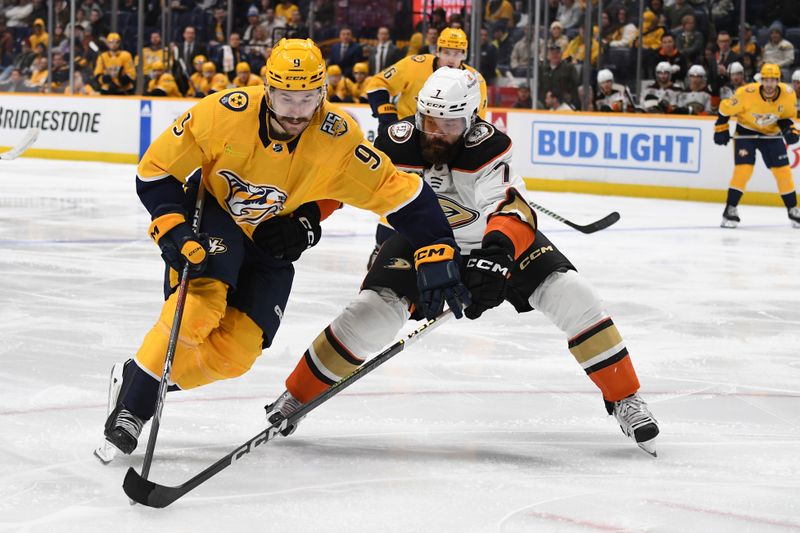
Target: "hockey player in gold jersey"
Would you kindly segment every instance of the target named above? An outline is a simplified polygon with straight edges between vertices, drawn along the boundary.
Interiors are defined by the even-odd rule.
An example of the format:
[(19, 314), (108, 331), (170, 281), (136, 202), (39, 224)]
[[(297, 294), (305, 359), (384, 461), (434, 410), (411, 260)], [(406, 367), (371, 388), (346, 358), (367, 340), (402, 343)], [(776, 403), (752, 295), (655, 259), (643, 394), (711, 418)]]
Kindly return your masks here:
[(157, 60), (151, 64), (151, 78), (148, 83), (147, 92), (148, 96), (160, 96), (179, 97), (183, 96), (180, 91), (173, 75), (165, 72), (165, 67), (163, 61)]
[[(356, 122), (344, 111), (325, 101), (325, 63), (319, 50), (310, 39), (282, 39), (267, 60), (267, 86), (232, 89), (206, 97), (176, 120), (148, 149), (138, 167), (136, 183), (139, 197), (153, 218), (149, 232), (160, 248), (169, 270), (165, 280), (166, 301), (159, 320), (148, 334), (133, 359), (113, 367), (105, 432), (106, 443), (95, 452), (104, 461), (112, 459), (116, 449), (130, 454), (136, 447), (143, 424), (153, 416), (176, 300), (177, 274), (188, 260), (192, 269), (176, 354), (170, 376), (171, 389), (187, 389), (238, 376), (247, 371), (264, 349), (273, 342), (288, 301), (294, 273), (292, 262), (321, 238), (320, 222), (343, 202), (384, 216), (428, 259), (419, 266), (419, 291), (431, 303), (423, 309), (428, 317), (441, 313), (445, 300), (457, 317), (470, 299), (458, 272), (459, 253), (451, 230), (431, 188), (416, 175), (398, 171), (386, 155), (370, 146)], [(185, 184), (199, 177), (207, 195), (199, 233), (191, 229)]]
[(250, 86), (260, 86), (263, 84), (263, 80), (258, 76), (252, 73), (249, 63), (243, 61), (236, 65), (236, 75), (233, 80), (233, 86), (238, 88)]
[(107, 39), (109, 50), (100, 54), (97, 59), (94, 71), (94, 77), (101, 88), (101, 94), (132, 94), (134, 87), (134, 81), (136, 77), (134, 62), (130, 53), (124, 50), (120, 50), (121, 36), (113, 32), (108, 34)]
[(785, 142), (790, 145), (798, 142), (800, 136), (793, 120), (796, 115), (796, 105), (797, 97), (791, 85), (780, 83), (781, 71), (776, 64), (764, 64), (761, 69), (761, 81), (745, 85), (736, 90), (734, 96), (721, 102), (715, 127), (714, 142), (719, 145), (727, 145), (731, 138), (728, 123), (733, 116), (737, 121), (734, 149), (735, 168), (729, 187), (721, 227), (736, 228), (740, 220), (737, 207), (754, 169), (756, 150), (760, 151), (765, 164), (772, 172), (777, 182), (779, 192), (793, 227), (800, 228), (800, 209), (797, 204), (797, 197), (789, 163)]
[[(373, 113), (379, 120), (378, 135), (385, 134), (387, 127), (400, 118), (415, 114), (416, 108), (416, 97), (424, 83), (432, 73), (442, 66), (467, 69), (478, 77), (480, 84), (481, 102), (479, 114), (481, 118), (485, 118), (485, 111), (487, 104), (487, 92), (485, 80), (475, 69), (464, 63), (468, 48), (468, 40), (463, 30), (455, 28), (445, 28), (437, 39), (437, 54), (423, 54), (406, 57), (372, 77), (366, 87), (367, 97)], [(391, 102), (393, 97), (398, 97), (396, 105)]]

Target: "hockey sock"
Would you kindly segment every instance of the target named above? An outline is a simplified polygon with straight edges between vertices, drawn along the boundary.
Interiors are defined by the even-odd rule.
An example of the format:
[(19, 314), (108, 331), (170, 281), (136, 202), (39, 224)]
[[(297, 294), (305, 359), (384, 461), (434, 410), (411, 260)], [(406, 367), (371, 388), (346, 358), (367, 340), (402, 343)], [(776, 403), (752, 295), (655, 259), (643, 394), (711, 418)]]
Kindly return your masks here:
[(781, 195), (783, 202), (787, 209), (790, 209), (798, 205), (797, 196), (793, 190), (792, 192), (785, 194)]
[(123, 388), (120, 394), (119, 401), (131, 412), (143, 420), (149, 420), (154, 414), (156, 401), (158, 394), (159, 380), (151, 376), (139, 367), (138, 363), (134, 359), (134, 363), (126, 365), (123, 375)]
[(740, 200), (743, 195), (743, 191), (737, 190), (729, 187), (727, 195), (727, 202), (726, 200), (727, 205), (737, 206)]

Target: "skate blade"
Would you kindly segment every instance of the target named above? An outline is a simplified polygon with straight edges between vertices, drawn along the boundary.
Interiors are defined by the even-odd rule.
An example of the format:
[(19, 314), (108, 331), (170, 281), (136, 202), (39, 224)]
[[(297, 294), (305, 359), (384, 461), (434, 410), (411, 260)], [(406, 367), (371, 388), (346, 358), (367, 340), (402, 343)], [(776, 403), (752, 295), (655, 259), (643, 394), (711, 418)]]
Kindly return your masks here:
[(112, 444), (105, 440), (101, 445), (94, 450), (94, 455), (104, 464), (108, 464), (113, 461), (113, 460), (120, 451)]
[(655, 438), (650, 440), (641, 442), (636, 442), (640, 449), (652, 457), (657, 458), (657, 453), (655, 447)]
[(728, 228), (732, 229), (737, 228), (739, 223), (735, 221), (729, 220), (725, 220), (725, 219), (721, 222), (720, 227), (723, 228)]
[(798, 222), (792, 221), (791, 226), (792, 224), (792, 228), (799, 229), (800, 229), (800, 222)]

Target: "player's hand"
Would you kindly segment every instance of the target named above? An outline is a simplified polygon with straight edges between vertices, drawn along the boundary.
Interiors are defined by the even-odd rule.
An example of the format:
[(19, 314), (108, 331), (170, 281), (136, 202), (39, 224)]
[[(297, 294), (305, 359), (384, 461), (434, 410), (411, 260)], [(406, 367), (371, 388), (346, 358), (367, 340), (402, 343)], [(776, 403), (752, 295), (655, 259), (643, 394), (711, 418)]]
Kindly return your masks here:
[(187, 221), (183, 213), (171, 212), (161, 215), (152, 221), (149, 228), (149, 234), (160, 247), (164, 261), (172, 268), (180, 272), (187, 261), (192, 272), (201, 273), (205, 268), (209, 248), (208, 237), (203, 234), (197, 235)]
[(461, 281), (459, 271), (460, 258), (457, 245), (452, 239), (446, 238), (418, 249), (415, 254), (415, 264), (417, 272), (417, 283), (420, 295), (420, 303), (424, 316), (429, 320), (434, 318), (441, 313), (446, 302), (456, 318), (463, 317), (462, 308), (467, 306), (472, 302), (468, 291)]
[(253, 240), (275, 258), (290, 261), (296, 261), (304, 251), (318, 243), (322, 233), (320, 223), (321, 215), (319, 207), (316, 202), (307, 202), (287, 216), (275, 216), (259, 224), (253, 234)]
[(378, 115), (378, 136), (383, 136), (387, 135), (388, 128), (393, 124), (398, 121), (398, 115), (395, 113), (385, 113)]
[(464, 313), (467, 318), (475, 319), (481, 316), (484, 311), (499, 306), (505, 299), (507, 283), (513, 267), (513, 259), (504, 248), (497, 246), (473, 250), (468, 260), (464, 275), (464, 282), (471, 295), (472, 304), (465, 308)]
[(107, 74), (102, 75), (102, 79), (103, 83), (107, 84), (111, 84), (113, 83), (113, 79), (111, 75)]
[(729, 130), (726, 125), (725, 129), (720, 131), (716, 131), (714, 134), (714, 140), (715, 144), (719, 145), (724, 146), (728, 144), (731, 138)]
[(784, 128), (781, 132), (787, 145), (791, 145), (797, 143), (800, 139), (800, 133), (797, 128), (793, 125)]

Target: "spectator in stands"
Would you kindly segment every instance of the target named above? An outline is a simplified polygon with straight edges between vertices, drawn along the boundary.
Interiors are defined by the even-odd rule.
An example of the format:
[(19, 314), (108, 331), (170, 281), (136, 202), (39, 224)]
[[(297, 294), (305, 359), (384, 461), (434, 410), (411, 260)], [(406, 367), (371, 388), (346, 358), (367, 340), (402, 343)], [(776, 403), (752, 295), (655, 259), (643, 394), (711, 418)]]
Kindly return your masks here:
[(564, 30), (569, 30), (582, 25), (583, 11), (579, 5), (573, 0), (561, 0), (561, 1), (556, 14), (556, 18), (561, 24)]
[[(164, 50), (162, 43), (160, 32), (152, 32), (150, 35), (150, 43), (148, 47), (143, 47), (142, 54), (143, 59), (142, 66), (143, 75), (149, 76), (152, 70), (152, 65), (158, 61), (163, 61), (164, 57)], [(138, 64), (140, 58), (137, 55), (135, 63)]]
[(227, 41), (226, 34), (226, 21), (227, 17), (226, 10), (220, 6), (213, 9), (213, 16), (208, 29), (204, 35), (210, 36), (208, 44), (210, 49), (217, 46), (221, 45)]
[(740, 62), (734, 62), (728, 65), (726, 74), (728, 82), (720, 88), (720, 98), (723, 99), (731, 98), (739, 87), (740, 87), (746, 84), (744, 68)]
[[(91, 26), (83, 10), (76, 10), (75, 15), (75, 26), (82, 28), (84, 32), (91, 30)], [(65, 33), (69, 36), (71, 33), (72, 26), (72, 22), (68, 22), (65, 28)]]
[[(745, 47), (745, 53), (751, 54), (752, 56), (756, 57), (760, 56), (761, 50), (756, 38), (753, 34), (751, 25), (748, 23), (744, 23), (743, 28)], [(736, 53), (744, 57), (744, 53), (742, 53), (740, 44), (738, 43), (731, 49)]]
[(287, 25), (291, 19), (292, 12), (299, 11), (297, 5), (293, 4), (291, 0), (283, 0), (275, 7), (275, 14), (276, 18), (282, 19)]
[(489, 0), (486, 4), (484, 16), (484, 21), (496, 28), (499, 21), (509, 28), (513, 27), (514, 12), (514, 8), (509, 0)]
[[(530, 37), (530, 28), (526, 27), (524, 31), (524, 37), (516, 42), (512, 49), (510, 60), (510, 67), (513, 75), (517, 77), (528, 77), (528, 69), (533, 67), (529, 59), (534, 55), (534, 41)], [(544, 48), (540, 46), (540, 52)], [(559, 46), (556, 42), (552, 44)], [(557, 21), (552, 24), (559, 24)]]
[(510, 34), (507, 25), (502, 21), (495, 23), (493, 30), (493, 39), (492, 43), (497, 50), (497, 67), (503, 75), (510, 69), (510, 60), (513, 44), (509, 36)]
[[(335, 34), (334, 19), (335, 21), (335, 13), (334, 0), (314, 0), (310, 9), (314, 9), (314, 18), (313, 22), (314, 26), (315, 36), (316, 40), (326, 39)], [(402, 12), (395, 12), (395, 24), (410, 31), (412, 25), (410, 21), (410, 10)], [(408, 24), (403, 23), (405, 12), (409, 15)]]
[(298, 10), (296, 10), (291, 12), (289, 23), (286, 26), (286, 38), (295, 38), (304, 39), (309, 36), (308, 29), (303, 20), (302, 13)]
[[(438, 35), (444, 28), (448, 27), (447, 17), (446, 12), (442, 7), (436, 7), (431, 13), (429, 24), (429, 26), (435, 28), (437, 31), (436, 37), (438, 40)], [(434, 45), (431, 53), (435, 53), (436, 48), (434, 40)]]
[(68, 40), (64, 32), (64, 26), (60, 23), (55, 23), (53, 30), (53, 34), (50, 39), (51, 47), (54, 49), (59, 49), (65, 46), (65, 44), (67, 49), (69, 45)]
[[(800, 95), (800, 69), (794, 71), (791, 78), (791, 82), (795, 93)], [(799, 97), (796, 105), (797, 111), (797, 118), (800, 118), (800, 99)]]
[(352, 29), (346, 26), (340, 29), (339, 36), (339, 41), (332, 46), (328, 61), (329, 65), (338, 65), (341, 69), (344, 76), (349, 78), (352, 74), (352, 69), (355, 63), (362, 61), (364, 55), (361, 45), (354, 41)]
[(247, 56), (241, 48), (241, 39), (239, 33), (233, 31), (230, 36), (228, 44), (221, 46), (218, 51), (214, 62), (217, 66), (220, 73), (224, 74), (231, 82), (235, 74), (236, 65), (242, 62), (247, 62), (249, 58)]
[(31, 0), (19, 0), (18, 5), (6, 8), (4, 15), (7, 20), (7, 26), (10, 28), (24, 28), (28, 26), (28, 22), (33, 12), (33, 5)]
[(202, 62), (197, 66), (195, 59), (198, 56), (204, 56), (204, 61), (207, 53), (205, 48), (202, 44), (197, 42), (196, 37), (196, 29), (192, 26), (186, 26), (182, 34), (183, 42), (178, 45), (178, 51), (179, 57), (183, 62), (187, 69), (187, 76), (199, 71), (202, 66)]
[(775, 23), (770, 27), (769, 40), (764, 46), (761, 58), (761, 63), (773, 63), (778, 65), (780, 69), (785, 69), (791, 66), (794, 61), (794, 46), (787, 40), (783, 38), (783, 29), (780, 24)]
[(523, 109), (533, 109), (530, 87), (527, 83), (520, 83), (517, 88), (517, 92), (516, 101), (512, 104), (512, 108)]
[(563, 27), (560, 22), (555, 21), (550, 24), (549, 32), (549, 36), (546, 43), (546, 48), (554, 44), (558, 46), (562, 49), (562, 52), (565, 51), (569, 43), (569, 40), (563, 31)]
[(613, 73), (608, 69), (601, 69), (597, 75), (597, 92), (593, 102), (595, 111), (604, 112), (636, 112), (636, 107), (629, 89), (627, 86), (615, 83)]
[(4, 81), (0, 81), (0, 92), (9, 92), (13, 93), (20, 92), (29, 92), (25, 84), (25, 80), (19, 68), (12, 68), (9, 77)]
[(696, 20), (694, 15), (690, 14), (683, 17), (681, 29), (675, 33), (675, 40), (679, 51), (690, 64), (698, 61), (704, 50), (705, 42), (702, 33), (696, 30)]
[(496, 70), (498, 59), (498, 52), (496, 46), (490, 40), (488, 31), (484, 26), (480, 30), (480, 72), (489, 86), (496, 77)]
[(744, 69), (744, 73), (745, 79), (747, 83), (754, 81), (757, 70), (757, 61), (756, 56), (749, 53), (745, 53), (742, 57), (742, 64)]
[(333, 102), (338, 102), (351, 103), (355, 101), (356, 95), (356, 89), (354, 83), (349, 79), (343, 76), (343, 70), (337, 65), (330, 65), (327, 69), (327, 89), (326, 96), (328, 101)]
[(638, 30), (636, 26), (628, 20), (628, 15), (626, 9), (620, 7), (617, 11), (617, 30), (612, 34), (608, 43), (610, 47), (621, 48), (629, 48), (633, 46), (638, 36)]
[(715, 58), (717, 63), (717, 71), (723, 85), (729, 83), (728, 72), (728, 66), (735, 62), (741, 66), (741, 56), (733, 51), (731, 46), (732, 42), (732, 37), (727, 31), (723, 30), (717, 34), (717, 50)]
[(657, 113), (672, 113), (678, 102), (678, 98), (682, 90), (681, 86), (675, 84), (672, 80), (672, 75), (679, 72), (679, 67), (668, 62), (664, 61), (657, 64), (655, 71), (655, 81), (644, 88), (640, 101), (640, 105), (646, 112)]
[(366, 91), (367, 82), (371, 78), (368, 76), (369, 70), (368, 62), (360, 62), (355, 64), (353, 68), (354, 88), (354, 98), (356, 102), (363, 103), (368, 103)]
[(95, 79), (101, 89), (101, 94), (132, 94), (134, 87), (133, 83), (136, 77), (133, 60), (130, 53), (120, 49), (121, 39), (119, 33), (111, 32), (106, 39), (109, 49), (101, 54), (97, 59), (94, 71)]
[(712, 108), (716, 108), (719, 103), (719, 88), (726, 82), (720, 78), (718, 72), (719, 70), (716, 58), (716, 45), (709, 43), (705, 47), (704, 56), (697, 64), (703, 66), (706, 73), (706, 80), (708, 88), (712, 95)]
[(65, 94), (69, 95), (73, 95), (93, 96), (98, 94), (90, 85), (85, 83), (83, 75), (80, 71), (75, 71), (73, 77), (73, 85), (74, 89), (68, 86), (65, 89)]
[(548, 20), (543, 20), (543, 25), (548, 26), (553, 22), (557, 20), (557, 14), (560, 4), (560, 0), (546, 0), (549, 10), (548, 8), (549, 13)]
[(577, 102), (577, 73), (575, 67), (569, 63), (562, 60), (562, 53), (560, 47), (556, 46), (550, 46), (547, 51), (547, 63), (540, 69), (538, 93), (543, 95), (550, 91), (563, 96), (563, 100), (567, 103)]
[(253, 64), (251, 66), (255, 69), (266, 63), (267, 58), (266, 51), (272, 47), (272, 41), (268, 38), (263, 26), (260, 25), (255, 28), (248, 44), (245, 48), (245, 51)]
[(0, 16), (0, 66), (10, 65), (13, 61), (14, 41), (12, 32), (7, 28), (7, 24), (4, 17)]
[(375, 74), (380, 72), (401, 59), (398, 51), (391, 39), (389, 28), (385, 26), (380, 26), (377, 31), (377, 42), (375, 46), (370, 49), (368, 62), (369, 74)]
[[(582, 66), (584, 62), (585, 58), (584, 29), (580, 26), (577, 36), (569, 42), (566, 50), (563, 54), (563, 58), (571, 62), (572, 64)], [(591, 58), (592, 66), (597, 66), (599, 51), (599, 44), (597, 38), (598, 27), (594, 25), (595, 38), (592, 39), (591, 50)]]
[(99, 8), (93, 8), (89, 16), (89, 29), (86, 31), (90, 31), (93, 36), (103, 36), (107, 35), (109, 31), (108, 27), (103, 19), (102, 12)]
[(273, 45), (276, 42), (275, 28), (283, 28), (286, 26), (286, 22), (282, 19), (276, 18), (274, 8), (267, 8), (263, 16), (263, 20), (260, 24), (264, 27), (267, 39), (269, 39)]
[(183, 96), (179, 90), (176, 82), (174, 76), (166, 71), (163, 61), (159, 60), (150, 65), (152, 67), (146, 93), (148, 96), (165, 97), (163, 96), (174, 97), (179, 97)]
[(425, 45), (420, 49), (420, 54), (435, 54), (436, 52), (439, 33), (438, 29), (432, 26), (429, 26), (426, 32), (425, 39)]
[(706, 71), (701, 65), (694, 65), (689, 69), (688, 76), (688, 87), (681, 92), (678, 98), (678, 105), (674, 112), (678, 114), (703, 115), (708, 115), (712, 113), (712, 95), (707, 85)]
[(683, 23), (684, 17), (688, 15), (694, 15), (694, 8), (685, 0), (675, 0), (673, 4), (669, 5), (664, 9), (664, 13), (667, 17), (669, 26), (668, 27), (669, 30), (674, 31), (680, 30), (680, 28)]
[(32, 48), (35, 49), (39, 43), (43, 44), (45, 48), (49, 47), (49, 36), (45, 29), (44, 19), (38, 18), (32, 23), (32, 30), (29, 38)]
[(30, 77), (27, 81), (27, 85), (34, 88), (37, 92), (42, 91), (45, 87), (48, 71), (48, 64), (46, 56), (40, 56), (35, 59), (32, 65), (31, 73)]
[(576, 110), (572, 106), (564, 102), (562, 102), (560, 96), (552, 91), (548, 91), (545, 95), (545, 109), (552, 111), (567, 111), (571, 112)]
[(249, 63), (245, 62), (241, 62), (236, 65), (236, 75), (233, 81), (233, 86), (238, 88), (250, 86), (258, 86), (263, 85), (263, 81), (259, 76), (252, 73)]
[(52, 57), (52, 68), (49, 73), (50, 79), (50, 90), (53, 92), (63, 92), (65, 87), (69, 80), (69, 67), (64, 59), (64, 55), (60, 52), (53, 52)]
[(261, 23), (258, 9), (255, 5), (251, 5), (248, 9), (247, 14), (247, 18), (248, 24), (242, 33), (242, 40), (248, 45), (253, 37), (255, 28), (260, 27)]
[(664, 9), (663, 0), (650, 0), (649, 7), (647, 7), (645, 13), (650, 12), (654, 14), (656, 21), (662, 15), (666, 15)]
[(679, 53), (675, 43), (675, 38), (672, 34), (666, 33), (662, 36), (661, 45), (656, 60), (659, 62), (665, 61), (673, 65), (678, 66), (680, 70), (677, 73), (673, 72), (673, 79), (680, 81), (684, 79), (688, 68), (688, 64), (685, 57)]

